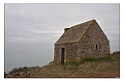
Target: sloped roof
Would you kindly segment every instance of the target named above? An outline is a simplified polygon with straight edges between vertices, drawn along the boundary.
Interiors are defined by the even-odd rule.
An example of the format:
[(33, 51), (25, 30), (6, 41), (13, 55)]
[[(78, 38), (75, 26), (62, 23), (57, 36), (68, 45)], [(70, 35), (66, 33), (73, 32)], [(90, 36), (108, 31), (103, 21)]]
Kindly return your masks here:
[(79, 24), (71, 27), (65, 32), (63, 34), (58, 40), (55, 44), (69, 43), (78, 42), (81, 38), (88, 28), (89, 28), (90, 24), (95, 23), (97, 22), (94, 20), (90, 20), (90, 21)]

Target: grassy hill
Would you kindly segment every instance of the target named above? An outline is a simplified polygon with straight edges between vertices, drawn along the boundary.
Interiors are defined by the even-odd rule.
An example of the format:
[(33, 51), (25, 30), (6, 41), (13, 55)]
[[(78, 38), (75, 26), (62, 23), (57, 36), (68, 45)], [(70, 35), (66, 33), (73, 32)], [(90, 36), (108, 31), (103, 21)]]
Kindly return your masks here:
[(51, 62), (47, 65), (42, 67), (32, 67), (34, 68), (29, 67), (24, 69), (24, 68), (19, 71), (20, 70), (16, 71), (10, 71), (10, 73), (9, 74), (5, 74), (5, 77), (12, 78), (119, 78), (120, 76), (120, 54), (118, 53), (114, 53), (112, 54), (98, 59), (92, 58), (86, 58), (83, 60), (79, 62), (68, 62), (63, 65), (57, 64), (53, 63), (55, 62)]

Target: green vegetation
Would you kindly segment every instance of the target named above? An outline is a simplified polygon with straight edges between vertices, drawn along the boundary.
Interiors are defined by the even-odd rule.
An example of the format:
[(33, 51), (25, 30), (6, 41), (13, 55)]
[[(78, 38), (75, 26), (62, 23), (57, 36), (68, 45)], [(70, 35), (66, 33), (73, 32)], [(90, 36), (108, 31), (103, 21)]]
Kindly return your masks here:
[(64, 63), (64, 66), (69, 66), (67, 65), (75, 66), (79, 66), (81, 64), (88, 62), (94, 62), (105, 61), (109, 61), (107, 62), (111, 61), (118, 60), (120, 59), (118, 53), (117, 55), (115, 54), (113, 55), (109, 55), (102, 57), (98, 58), (94, 58), (88, 57), (81, 60), (80, 62), (72, 61)]
[(64, 66), (69, 66), (67, 65), (75, 66), (79, 66), (80, 63), (79, 62), (71, 61), (69, 62), (64, 63)]
[[(26, 72), (32, 70), (36, 68), (39, 68), (39, 66), (31, 67), (25, 67), (27, 66), (23, 67), (15, 68), (8, 73), (14, 76), (16, 76), (18, 72)], [(6, 75), (7, 75), (7, 74), (6, 73)]]

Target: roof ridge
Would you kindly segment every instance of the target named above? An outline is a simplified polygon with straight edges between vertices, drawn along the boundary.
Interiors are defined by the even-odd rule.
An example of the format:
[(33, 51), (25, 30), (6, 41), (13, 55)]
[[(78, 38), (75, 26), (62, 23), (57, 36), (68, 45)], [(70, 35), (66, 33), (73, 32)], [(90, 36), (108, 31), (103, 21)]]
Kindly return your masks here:
[(75, 28), (73, 27), (79, 26), (85, 24), (93, 23), (97, 23), (98, 22), (94, 19), (87, 21), (82, 23), (71, 26), (70, 28)]

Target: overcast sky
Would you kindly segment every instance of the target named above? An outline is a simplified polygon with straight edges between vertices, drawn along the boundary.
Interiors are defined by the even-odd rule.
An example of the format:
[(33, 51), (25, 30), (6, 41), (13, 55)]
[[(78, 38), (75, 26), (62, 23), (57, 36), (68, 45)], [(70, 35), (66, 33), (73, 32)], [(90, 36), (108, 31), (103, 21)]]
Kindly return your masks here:
[(69, 27), (88, 21), (92, 19), (96, 19), (96, 20), (99, 24), (104, 32), (107, 36), (110, 41), (110, 46), (111, 52), (118, 50), (119, 50), (120, 40), (119, 42), (120, 35), (119, 31), (120, 25), (119, 27), (120, 22), (119, 15), (120, 15), (119, 10), (119, 4), (68, 4), (43, 4), (45, 3), (37, 4), (19, 4), (13, 3), (15, 4), (10, 3), (6, 3), (5, 6), (5, 71), (8, 71), (16, 67), (27, 66), (42, 66), (47, 64), (54, 59), (54, 43), (57, 41), (64, 31), (64, 27)]

